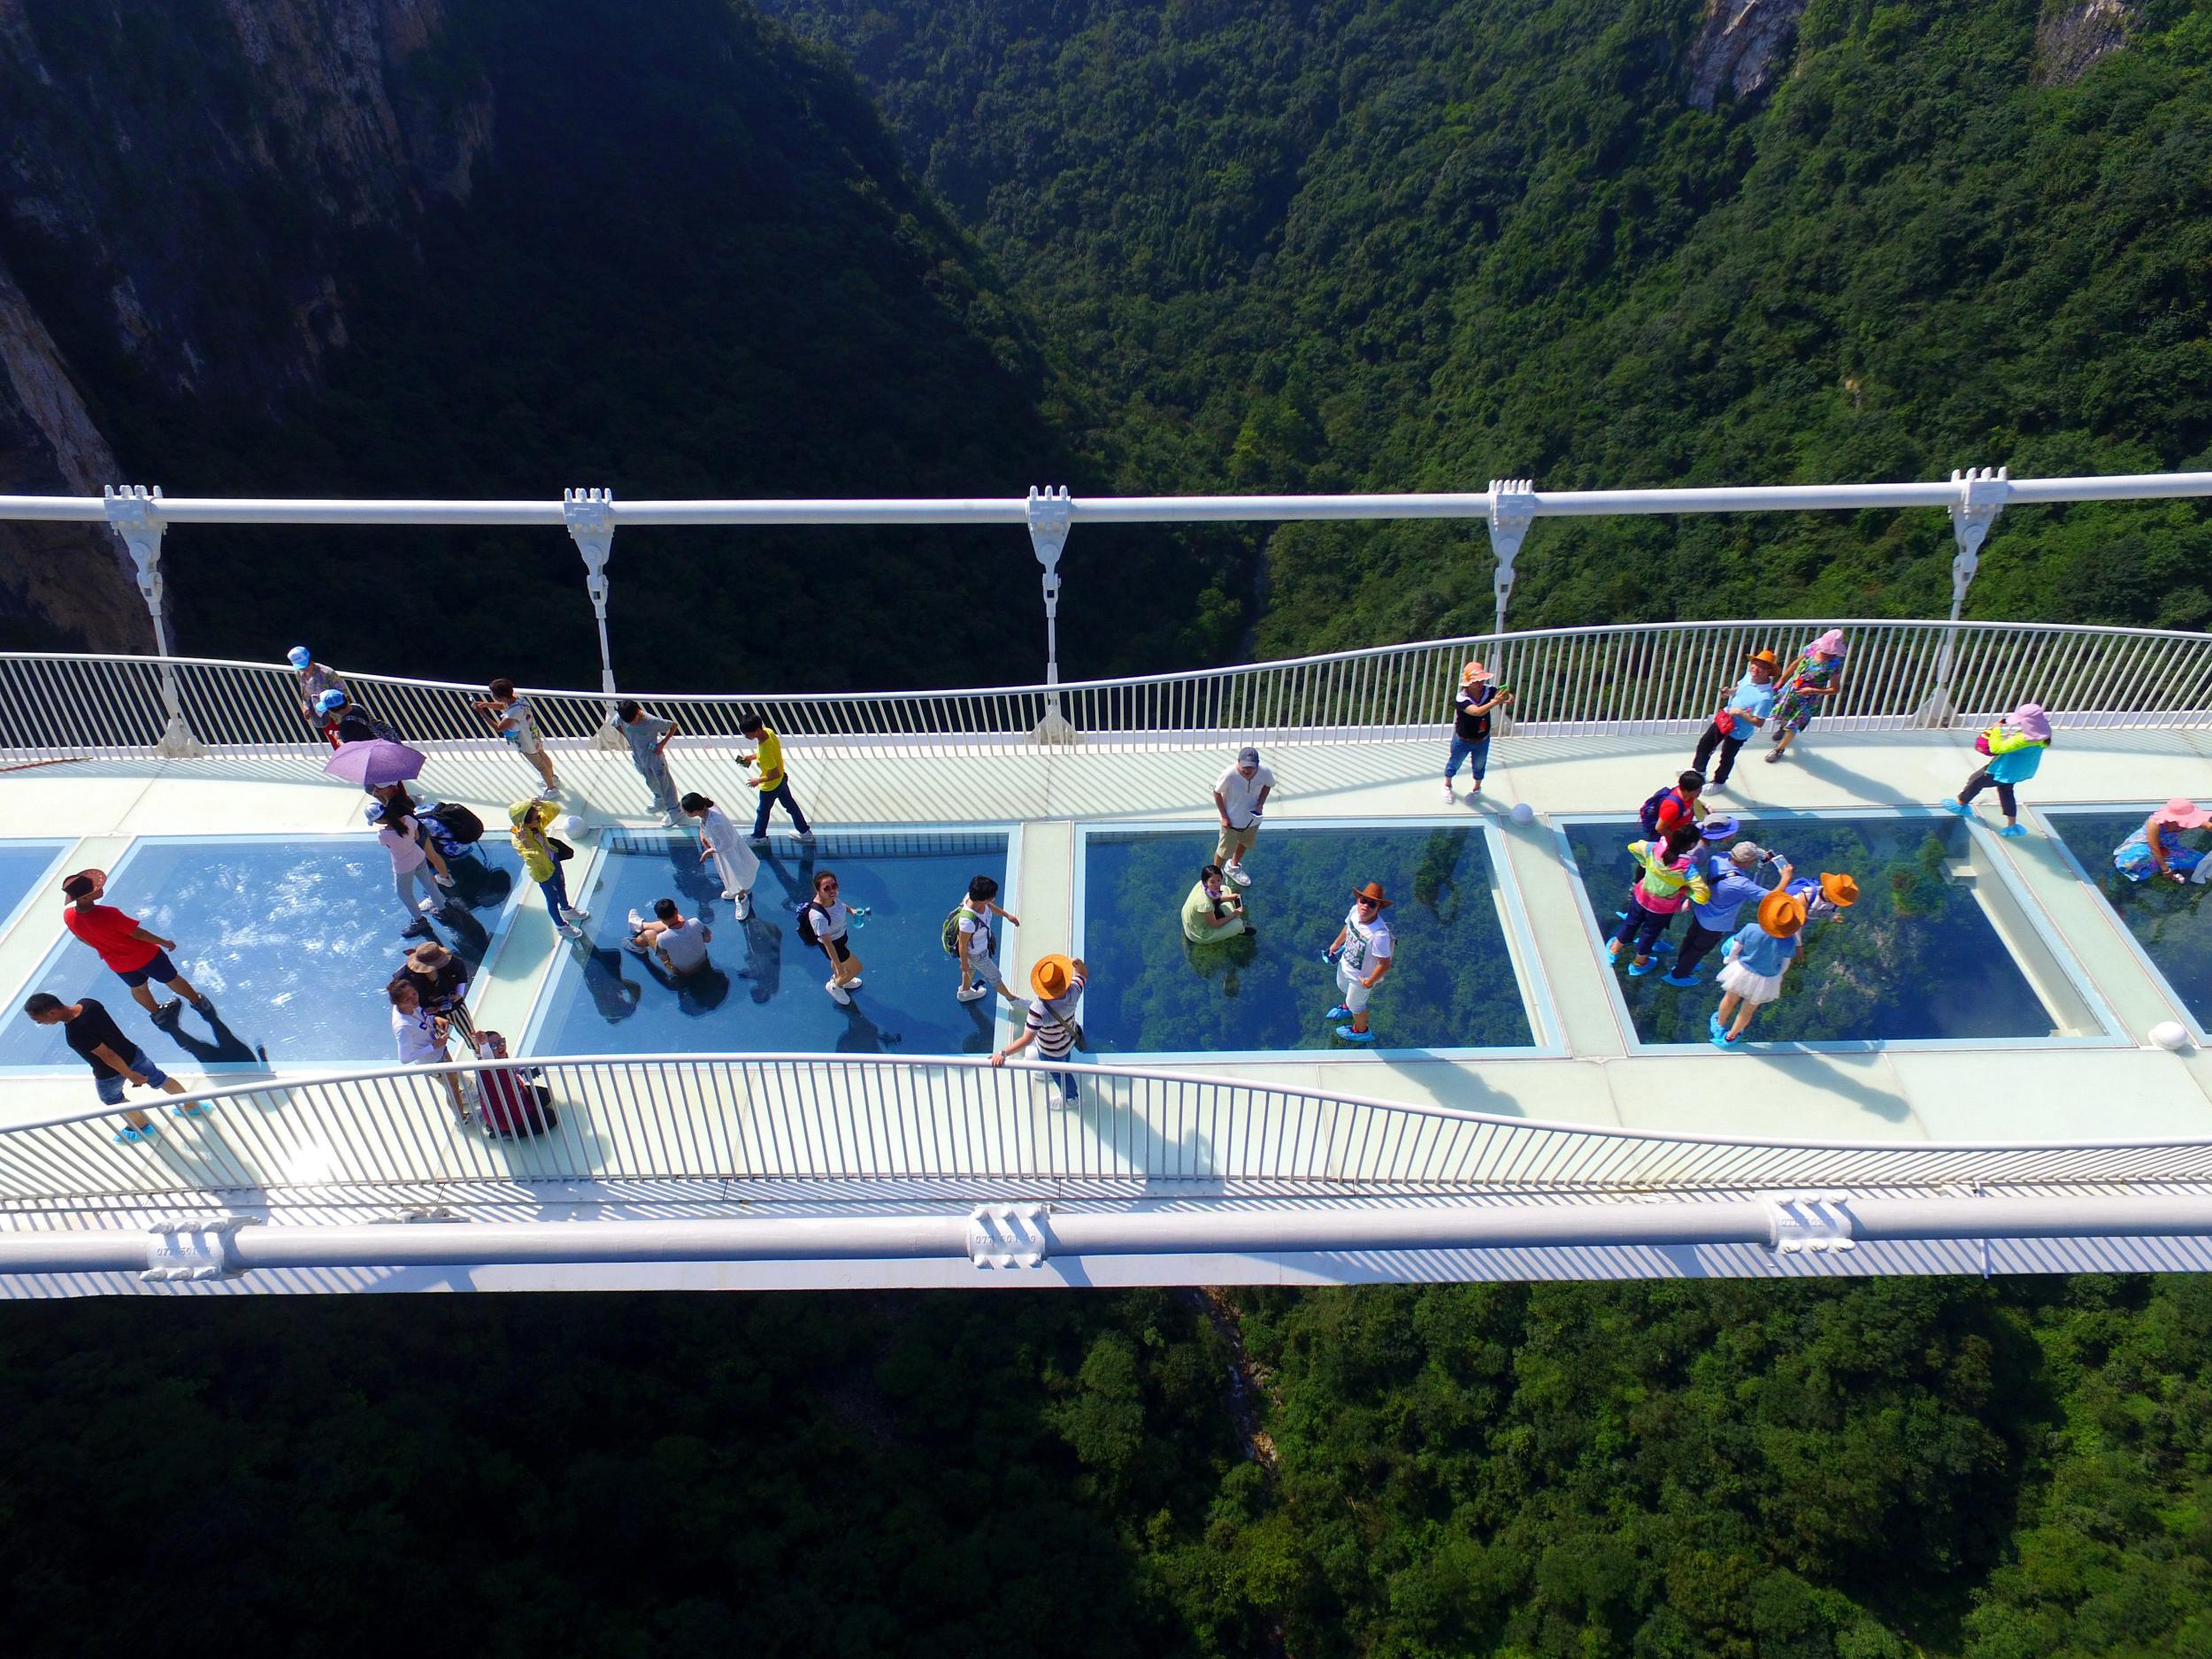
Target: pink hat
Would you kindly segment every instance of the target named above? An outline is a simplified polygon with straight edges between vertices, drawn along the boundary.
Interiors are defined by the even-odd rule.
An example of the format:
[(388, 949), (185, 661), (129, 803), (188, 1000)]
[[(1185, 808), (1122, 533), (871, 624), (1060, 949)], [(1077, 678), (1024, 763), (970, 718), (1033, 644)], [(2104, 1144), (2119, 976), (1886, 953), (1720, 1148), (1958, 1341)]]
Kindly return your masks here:
[(2033, 741), (2049, 741), (2052, 736), (2052, 726), (2041, 704), (2031, 702), (2021, 704), (2009, 718), (2014, 725)]
[(1492, 680), (1495, 676), (1479, 660), (1473, 660), (1467, 663), (1463, 670), (1462, 683), (1466, 684)]
[(1814, 641), (1809, 649), (1810, 653), (1835, 657), (1844, 656), (1847, 649), (1843, 634), (1839, 628), (1831, 628)]
[(2200, 827), (2212, 821), (2212, 812), (2197, 807), (2187, 797), (2175, 796), (2154, 816), (2184, 830)]

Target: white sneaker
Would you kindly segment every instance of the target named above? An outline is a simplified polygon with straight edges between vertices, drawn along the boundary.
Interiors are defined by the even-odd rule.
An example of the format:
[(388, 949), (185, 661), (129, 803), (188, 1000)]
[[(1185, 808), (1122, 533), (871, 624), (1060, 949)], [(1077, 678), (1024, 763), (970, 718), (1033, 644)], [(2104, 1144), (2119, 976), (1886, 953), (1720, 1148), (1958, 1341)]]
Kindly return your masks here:
[(435, 899), (426, 898), (419, 902), (416, 907), (419, 913), (426, 917), (436, 914), (442, 907), (441, 902)]
[(720, 894), (721, 898), (726, 901), (736, 900), (740, 895), (734, 891), (725, 889)]
[(1457, 799), (1452, 782), (1447, 781), (1443, 787), (1443, 797), (1448, 803), (1454, 803)]
[(1223, 868), (1223, 873), (1225, 878), (1240, 887), (1249, 887), (1251, 879), (1240, 864), (1233, 861)]
[(680, 826), (681, 820), (678, 814), (664, 811), (661, 818), (661, 827), (673, 829)]
[(816, 833), (810, 829), (797, 833), (796, 839), (803, 843), (812, 844), (816, 840)]
[(572, 919), (558, 925), (560, 932), (565, 936), (572, 940), (580, 940), (584, 937), (582, 930)]
[(589, 911), (572, 906), (571, 905), (567, 910), (567, 913), (572, 922), (580, 922), (589, 918)]
[(645, 924), (641, 915), (636, 909), (633, 908), (627, 914), (626, 919), (634, 934), (641, 931)]
[(825, 989), (834, 1002), (841, 1006), (849, 1006), (852, 1000), (848, 991), (840, 986), (833, 977), (825, 982)]
[(455, 879), (449, 874), (434, 873), (433, 878), (435, 885), (443, 889), (450, 889), (456, 886)]
[(863, 978), (859, 975), (854, 975), (844, 981), (845, 986), (849, 988), (860, 987), (863, 984)]
[(966, 989), (956, 991), (956, 1000), (964, 1002), (974, 1002), (990, 995), (990, 987), (981, 984), (974, 984)]
[(754, 911), (748, 894), (739, 894), (736, 897), (734, 918), (739, 923), (749, 922)]

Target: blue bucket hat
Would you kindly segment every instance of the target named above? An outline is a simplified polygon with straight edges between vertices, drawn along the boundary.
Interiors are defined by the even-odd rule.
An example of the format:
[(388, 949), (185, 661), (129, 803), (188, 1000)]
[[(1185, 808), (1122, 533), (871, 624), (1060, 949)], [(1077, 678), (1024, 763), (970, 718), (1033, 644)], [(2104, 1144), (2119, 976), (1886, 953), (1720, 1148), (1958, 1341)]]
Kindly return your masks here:
[(317, 699), (316, 707), (321, 712), (328, 713), (344, 706), (348, 700), (344, 693), (333, 687), (322, 693)]
[(288, 660), (295, 669), (305, 669), (312, 660), (311, 654), (305, 645), (296, 645), (288, 651), (287, 656)]

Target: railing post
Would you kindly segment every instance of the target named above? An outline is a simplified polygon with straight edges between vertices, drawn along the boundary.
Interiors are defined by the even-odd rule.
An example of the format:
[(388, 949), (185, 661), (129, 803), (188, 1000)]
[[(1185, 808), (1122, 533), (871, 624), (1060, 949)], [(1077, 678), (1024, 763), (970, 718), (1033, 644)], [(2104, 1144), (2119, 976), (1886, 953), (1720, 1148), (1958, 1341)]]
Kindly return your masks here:
[(197, 757), (207, 753), (190, 731), (182, 715), (180, 691), (173, 664), (170, 659), (165, 614), (165, 585), (159, 565), (163, 526), (154, 515), (162, 497), (160, 488), (104, 487), (104, 502), (108, 522), (124, 543), (135, 565), (138, 586), (150, 612), (158, 663), (158, 682), (166, 716), (163, 733), (156, 746), (157, 753), (177, 757)]
[(1061, 586), (1058, 567), (1071, 523), (1072, 505), (1067, 488), (1041, 489), (1033, 486), (1028, 491), (1025, 516), (1034, 554), (1041, 568), (1041, 586), (1048, 634), (1047, 688), (1045, 715), (1031, 735), (1039, 743), (1073, 743), (1077, 739), (1077, 733), (1063, 713), (1058, 688), (1060, 681), (1056, 642), (1056, 615)]
[(1953, 470), (1952, 480), (1960, 492), (1948, 509), (1957, 549), (1952, 566), (1954, 595), (1946, 634), (1937, 665), (1934, 687), (1915, 715), (1914, 725), (1924, 726), (1947, 726), (1956, 714), (1948, 691), (1963, 601), (1978, 568), (1979, 553), (1990, 529), (2009, 496), (2008, 467)]
[(1504, 633), (1507, 609), (1515, 578), (1515, 561), (1534, 516), (1536, 503), (1532, 479), (1492, 480), (1489, 484), (1491, 501), (1488, 519), (1491, 544), (1497, 562), (1493, 582), (1495, 599), (1494, 633)]
[(606, 613), (610, 589), (606, 572), (614, 531), (611, 489), (565, 489), (563, 498), (564, 521), (587, 566), (587, 589), (595, 611), (602, 664), (602, 691), (606, 699), (603, 722), (592, 739), (595, 748), (619, 749), (624, 744), (616, 725), (616, 683), (611, 666)]

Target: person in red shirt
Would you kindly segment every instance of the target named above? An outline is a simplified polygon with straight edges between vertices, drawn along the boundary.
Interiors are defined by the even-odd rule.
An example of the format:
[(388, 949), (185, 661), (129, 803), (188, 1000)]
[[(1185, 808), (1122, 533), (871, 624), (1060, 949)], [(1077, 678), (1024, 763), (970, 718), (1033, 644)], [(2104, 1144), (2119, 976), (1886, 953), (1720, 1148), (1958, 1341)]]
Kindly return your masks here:
[(73, 936), (96, 951), (109, 968), (121, 979), (135, 1002), (158, 1022), (172, 1022), (180, 1015), (180, 1002), (158, 1002), (148, 982), (157, 979), (212, 1021), (215, 1005), (180, 974), (166, 953), (176, 942), (146, 930), (134, 917), (96, 902), (104, 893), (104, 872), (88, 869), (72, 875), (63, 882), (63, 891), (72, 902), (62, 917), (66, 928)]

